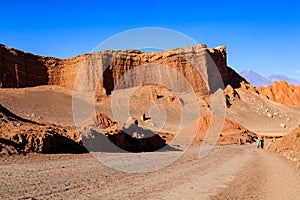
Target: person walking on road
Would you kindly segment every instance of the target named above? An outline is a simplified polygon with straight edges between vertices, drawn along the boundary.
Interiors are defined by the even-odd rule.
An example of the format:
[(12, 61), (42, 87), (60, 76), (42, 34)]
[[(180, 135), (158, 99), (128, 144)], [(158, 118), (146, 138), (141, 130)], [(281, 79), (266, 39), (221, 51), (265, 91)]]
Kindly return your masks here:
[(261, 141), (259, 137), (257, 140), (257, 148), (260, 148), (261, 146)]
[(264, 137), (262, 137), (260, 142), (261, 144), (260, 145), (262, 150), (264, 147)]

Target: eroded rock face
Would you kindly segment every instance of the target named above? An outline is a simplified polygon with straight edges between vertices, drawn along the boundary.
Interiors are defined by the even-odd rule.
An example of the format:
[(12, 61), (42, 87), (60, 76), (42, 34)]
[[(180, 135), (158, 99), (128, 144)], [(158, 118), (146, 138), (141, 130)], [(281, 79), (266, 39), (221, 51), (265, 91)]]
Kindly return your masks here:
[(64, 127), (48, 123), (42, 123), (42, 124), (19, 117), (0, 105), (0, 130), (1, 128), (0, 137), (0, 155), (6, 155), (26, 153), (32, 152), (43, 153), (82, 153), (87, 152), (82, 143), (81, 138), (77, 132), (75, 128), (69, 127)]
[(241, 88), (249, 91), (254, 92), (267, 98), (271, 100), (272, 101), (282, 104), (293, 106), (300, 106), (300, 86), (296, 86), (289, 84), (285, 81), (276, 82), (275, 80), (272, 85), (265, 87), (260, 87), (256, 88), (244, 82), (241, 82)]
[(287, 105), (296, 106), (300, 106), (300, 86), (297, 86), (291, 85), (284, 81), (276, 82), (276, 80), (273, 84), (267, 87), (261, 87), (257, 88), (258, 93), (262, 95), (275, 102)]
[(113, 134), (107, 134), (105, 135), (94, 130), (91, 130), (89, 137), (83, 137), (83, 142), (85, 146), (89, 151), (98, 152), (123, 152), (127, 151), (132, 152), (149, 152), (158, 150), (166, 146), (166, 141), (156, 134), (154, 134), (150, 137), (146, 138), (137, 138), (133, 137), (129, 134), (123, 131), (120, 131)]
[[(41, 85), (57, 85), (65, 87), (69, 89), (73, 89), (78, 70), (83, 65), (96, 66), (100, 66), (98, 73), (93, 72), (91, 68), (85, 72), (84, 78), (78, 82), (81, 88), (86, 89), (88, 88), (93, 89), (97, 88), (97, 92), (98, 96), (109, 95), (115, 87), (118, 81), (127, 71), (144, 64), (156, 64), (167, 66), (174, 69), (183, 75), (196, 92), (201, 92), (207, 94), (207, 88), (202, 78), (194, 68), (190, 60), (197, 62), (203, 62), (204, 71), (210, 76), (211, 84), (214, 84), (216, 76), (214, 71), (209, 71), (207, 64), (209, 59), (208, 55), (211, 57), (217, 66), (218, 70), (221, 75), (225, 85), (231, 84), (234, 87), (239, 87), (239, 83), (245, 80), (227, 66), (226, 57), (226, 47), (218, 47), (214, 49), (208, 49), (203, 45), (196, 46), (155, 53), (151, 52), (141, 52), (136, 50), (124, 51), (113, 51), (109, 50), (95, 53), (88, 55), (86, 54), (68, 59), (59, 59), (51, 57), (46, 57), (38, 56), (0, 45), (0, 87), (29, 87)], [(207, 56), (202, 57), (200, 61), (194, 60), (199, 57), (196, 52), (205, 52)], [(154, 77), (155, 73), (161, 73), (155, 71), (144, 74), (144, 78)], [(100, 73), (103, 77), (97, 82)], [(171, 82), (176, 82), (172, 76)], [(130, 83), (124, 87), (131, 87)], [(164, 75), (161, 79), (167, 79)]]
[(229, 85), (225, 88), (224, 93), (225, 91), (226, 103), (227, 107), (229, 107), (233, 104), (231, 103), (237, 99), (240, 99), (240, 97), (236, 90), (230, 85)]
[(240, 99), (239, 95), (234, 89), (231, 85), (228, 85), (225, 89), (225, 93), (228, 97), (230, 100), (234, 101), (236, 99)]
[(3, 45), (0, 45), (0, 88), (21, 87), (30, 87), (40, 85), (47, 85), (49, 81), (48, 74), (48, 70), (44, 62), (39, 59), (42, 57), (31, 54), (20, 51), (7, 47)]
[(116, 123), (108, 117), (105, 113), (96, 111), (96, 113), (88, 118), (84, 121), (81, 123), (83, 124), (79, 125), (85, 129), (86, 129), (90, 127), (95, 127), (99, 126), (102, 129), (106, 129), (111, 127), (115, 125)]
[[(218, 145), (239, 144), (238, 145), (255, 142), (257, 138), (257, 135), (244, 127), (241, 125), (235, 122), (228, 119), (225, 119), (221, 134), (220, 135), (217, 142)], [(196, 137), (196, 142), (203, 141), (204, 137), (208, 130), (209, 129), (212, 116), (208, 114), (203, 116), (199, 119), (199, 126), (200, 124)]]
[[(150, 130), (147, 130), (140, 127), (135, 123), (131, 123), (121, 129), (117, 127), (113, 121), (103, 113), (100, 112), (91, 117), (92, 121), (88, 121), (87, 127), (94, 127), (98, 126), (102, 131), (99, 132), (93, 129), (87, 129), (79, 133), (74, 127), (65, 127), (47, 123), (39, 123), (18, 117), (0, 104), (0, 156), (4, 155), (23, 154), (32, 152), (49, 154), (58, 153), (85, 153), (89, 151), (109, 151), (115, 152), (126, 151), (135, 152), (156, 151), (166, 146), (166, 141), (158, 135)], [(134, 133), (136, 133), (142, 137), (134, 137)]]
[[(166, 146), (166, 141), (153, 131), (143, 128), (138, 125), (138, 121), (134, 118), (130, 117), (127, 121), (122, 127), (118, 127), (117, 125), (104, 128), (100, 121), (98, 125), (100, 129), (94, 126), (89, 126), (92, 128), (88, 128), (84, 131), (81, 131), (83, 144), (89, 151), (120, 152), (128, 151), (131, 152), (142, 152), (155, 151), (160, 149)], [(112, 121), (104, 114), (103, 118)]]

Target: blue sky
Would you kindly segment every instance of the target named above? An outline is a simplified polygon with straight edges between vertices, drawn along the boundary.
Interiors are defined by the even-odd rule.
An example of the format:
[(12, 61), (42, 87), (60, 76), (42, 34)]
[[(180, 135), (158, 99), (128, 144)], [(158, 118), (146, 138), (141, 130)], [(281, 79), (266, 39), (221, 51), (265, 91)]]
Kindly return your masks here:
[(66, 58), (89, 52), (102, 41), (118, 33), (132, 28), (149, 27), (160, 27), (172, 29), (183, 33), (191, 37), (200, 43), (205, 43), (210, 47), (225, 45), (228, 51), (228, 64), (239, 72), (246, 68), (250, 68), (266, 76), (275, 73), (285, 74), (291, 77), (300, 79), (300, 61), (299, 57), (300, 37), (300, 4), (295, 1), (216, 1), (158, 1), (154, 0), (150, 1), (55, 1), (48, 2), (27, 0), (29, 1), (1, 1), (0, 43), (36, 54)]

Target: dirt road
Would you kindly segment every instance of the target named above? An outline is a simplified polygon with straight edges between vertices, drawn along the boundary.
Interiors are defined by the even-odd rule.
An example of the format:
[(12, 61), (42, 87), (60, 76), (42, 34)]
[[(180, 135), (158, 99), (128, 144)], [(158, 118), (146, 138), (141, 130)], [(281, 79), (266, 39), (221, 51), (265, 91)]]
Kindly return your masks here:
[[(277, 155), (261, 150), (252, 151), (253, 145), (231, 146), (216, 147), (209, 155), (202, 159), (196, 158), (197, 149), (194, 149), (170, 165), (158, 170), (142, 174), (120, 172), (102, 164), (89, 154), (75, 155), (32, 155), (1, 158), (0, 165), (0, 195), (1, 199), (263, 199), (300, 199), (300, 178), (287, 161)], [(163, 156), (173, 155), (179, 152), (160, 152), (146, 153), (150, 158), (159, 154)], [(118, 154), (118, 163), (131, 164), (126, 162), (126, 154)], [(149, 163), (145, 163), (145, 167), (152, 162), (149, 158)]]
[(218, 194), (211, 197), (212, 200), (231, 199), (254, 199), (281, 200), (285, 199), (287, 200), (300, 199), (300, 176), (296, 173), (295, 168), (282, 157), (270, 152), (262, 150), (256, 150), (254, 154), (255, 154), (254, 159), (250, 162), (241, 170), (237, 173), (238, 175), (229, 185), (228, 187), (218, 192)]

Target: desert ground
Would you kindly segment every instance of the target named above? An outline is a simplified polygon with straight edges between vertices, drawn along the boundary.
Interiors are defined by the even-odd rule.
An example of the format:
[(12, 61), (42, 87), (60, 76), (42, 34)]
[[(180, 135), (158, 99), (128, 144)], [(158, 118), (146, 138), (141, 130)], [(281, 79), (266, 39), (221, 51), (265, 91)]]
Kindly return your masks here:
[[(108, 153), (102, 152), (91, 154), (42, 154), (30, 153), (26, 155), (18, 155), (1, 157), (0, 164), (1, 177), (0, 181), (1, 189), (0, 194), (2, 199), (65, 199), (112, 199), (211, 199), (300, 199), (300, 179), (294, 163), (285, 159), (282, 155), (270, 152), (265, 149), (257, 149), (254, 142), (253, 144), (217, 146), (204, 158), (198, 158), (200, 144), (195, 144), (182, 156), (172, 164), (154, 171), (145, 173), (130, 173), (122, 172), (106, 166), (97, 160), (97, 156), (118, 157), (116, 161), (128, 166), (137, 164), (128, 162), (127, 156), (131, 153)], [(63, 125), (72, 125), (72, 92), (57, 86), (43, 86), (34, 88), (12, 89), (0, 89), (1, 104), (22, 117), (39, 121), (46, 121)], [(280, 123), (289, 122), (288, 126), (296, 125), (299, 118), (299, 108), (276, 104), (246, 91), (239, 91), (240, 97), (239, 104), (244, 104), (243, 108), (233, 105), (228, 111), (228, 117), (255, 131), (263, 133), (272, 133), (276, 135), (283, 135), (290, 131), (280, 127)], [(177, 151), (170, 151), (166, 152), (151, 152), (137, 153), (145, 155), (149, 158), (144, 161), (146, 166), (156, 159), (158, 155), (167, 157), (181, 153)], [(283, 117), (273, 118), (272, 124), (268, 123), (270, 119), (266, 113), (266, 108), (283, 114)], [(107, 107), (106, 102), (102, 102), (97, 105), (99, 109)], [(242, 109), (248, 110), (247, 115), (239, 115)], [(268, 139), (266, 146), (270, 143)], [(154, 161), (159, 163), (160, 159)]]
[[(294, 166), (282, 157), (264, 150), (256, 149), (255, 145), (245, 145), (241, 146), (231, 145), (222, 147), (218, 146), (204, 159), (197, 158), (197, 148), (194, 148), (184, 156), (167, 167), (148, 173), (133, 174), (117, 171), (102, 164), (90, 154), (68, 155), (42, 155), (32, 154), (25, 156), (15, 156), (1, 159), (0, 169), (1, 173), (1, 199), (66, 199), (120, 199), (218, 199), (299, 199), (300, 193), (300, 181), (299, 176), (296, 172)], [(119, 162), (126, 162), (126, 155), (121, 154)], [(149, 158), (158, 152), (148, 153)], [(166, 156), (177, 152), (165, 152)]]

